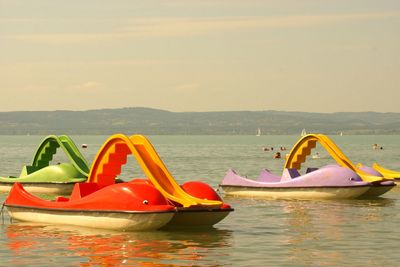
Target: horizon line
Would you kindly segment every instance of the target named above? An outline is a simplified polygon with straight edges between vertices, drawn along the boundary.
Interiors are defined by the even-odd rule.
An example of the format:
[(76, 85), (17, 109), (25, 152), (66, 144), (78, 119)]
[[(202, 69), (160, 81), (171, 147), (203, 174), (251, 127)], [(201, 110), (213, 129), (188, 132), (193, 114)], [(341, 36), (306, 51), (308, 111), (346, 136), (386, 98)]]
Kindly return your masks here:
[(0, 111), (0, 113), (6, 113), (29, 112), (85, 112), (103, 110), (111, 110), (134, 109), (144, 109), (155, 110), (174, 113), (212, 113), (235, 112), (275, 112), (296, 113), (303, 113), (326, 114), (350, 113), (367, 113), (396, 114), (400, 114), (400, 112), (380, 111), (338, 111), (332, 112), (310, 111), (301, 111), (279, 110), (268, 109), (262, 110), (226, 110), (194, 111), (173, 111), (165, 109), (159, 108), (149, 107), (137, 106), (135, 107), (126, 107), (104, 108), (83, 109), (81, 110), (64, 109), (46, 110), (24, 110), (4, 111)]

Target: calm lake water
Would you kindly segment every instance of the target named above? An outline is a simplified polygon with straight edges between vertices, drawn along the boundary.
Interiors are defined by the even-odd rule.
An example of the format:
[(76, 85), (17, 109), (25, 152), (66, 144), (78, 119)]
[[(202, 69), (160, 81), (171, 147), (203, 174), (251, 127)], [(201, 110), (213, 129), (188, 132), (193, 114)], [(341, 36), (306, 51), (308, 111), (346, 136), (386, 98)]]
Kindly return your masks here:
[[(0, 266), (196, 266), (400, 266), (399, 246), (400, 242), (400, 189), (395, 188), (379, 199), (367, 200), (325, 201), (267, 200), (224, 197), (235, 209), (226, 219), (208, 230), (136, 232), (112, 232), (67, 226), (39, 225), (10, 221), (5, 211), (0, 227)], [(177, 181), (200, 180), (208, 183), (216, 188), (228, 169), (233, 167), (239, 174), (256, 178), (262, 168), (267, 168), (279, 175), (282, 171), (284, 159), (272, 159), (273, 152), (265, 152), (262, 148), (267, 146), (277, 148), (284, 146), (289, 150), (300, 136), (149, 136), (152, 143)], [(335, 142), (354, 163), (360, 162), (367, 165), (377, 162), (388, 168), (400, 171), (400, 136), (332, 136)], [(0, 172), (1, 176), (18, 175), (23, 165), (29, 164), (37, 147), (45, 136), (0, 136)], [(93, 159), (107, 136), (71, 136), (77, 144), (88, 144), (88, 148), (80, 149), (90, 163)], [(129, 159), (120, 177), (125, 180), (143, 175), (134, 159)], [(304, 167), (317, 167), (334, 162), (321, 147), (317, 146), (314, 152), (319, 152), (322, 158), (308, 161)], [(60, 152), (53, 162), (67, 160)], [(374, 143), (382, 146), (384, 150), (371, 150)], [(0, 198), (3, 202), (7, 194), (1, 194)]]

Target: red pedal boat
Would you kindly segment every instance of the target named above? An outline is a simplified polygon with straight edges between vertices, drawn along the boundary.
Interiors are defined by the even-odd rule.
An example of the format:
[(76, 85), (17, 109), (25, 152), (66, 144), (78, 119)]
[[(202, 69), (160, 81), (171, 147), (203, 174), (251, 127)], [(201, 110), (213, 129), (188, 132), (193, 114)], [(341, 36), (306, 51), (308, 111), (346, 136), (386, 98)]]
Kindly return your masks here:
[(173, 217), (176, 209), (171, 205), (169, 205), (166, 199), (154, 187), (143, 184), (123, 183), (100, 188), (96, 184), (90, 183), (76, 183), (70, 198), (59, 197), (52, 201), (45, 200), (37, 197), (27, 192), (20, 183), (16, 183), (10, 192), (5, 204), (11, 217), (18, 220), (42, 223), (61, 224), (65, 224), (98, 228), (117, 230), (138, 231), (159, 229), (170, 221)]
[[(144, 136), (136, 135), (130, 137), (120, 134), (112, 136), (104, 143), (92, 165), (87, 182), (75, 184), (72, 194), (69, 198), (59, 197), (52, 201), (41, 199), (25, 191), (21, 184), (15, 183), (4, 204), (7, 208), (11, 217), (18, 220), (45, 223), (67, 224), (109, 229), (138, 231), (159, 229), (164, 226), (211, 226), (217, 223), (227, 216), (233, 210), (228, 204), (224, 203), (215, 191), (207, 184), (200, 182), (187, 182), (180, 187), (169, 172), (151, 144)], [(120, 174), (122, 165), (126, 164), (128, 154), (133, 154), (145, 173), (147, 179), (135, 179), (129, 182), (116, 183), (116, 178)]]

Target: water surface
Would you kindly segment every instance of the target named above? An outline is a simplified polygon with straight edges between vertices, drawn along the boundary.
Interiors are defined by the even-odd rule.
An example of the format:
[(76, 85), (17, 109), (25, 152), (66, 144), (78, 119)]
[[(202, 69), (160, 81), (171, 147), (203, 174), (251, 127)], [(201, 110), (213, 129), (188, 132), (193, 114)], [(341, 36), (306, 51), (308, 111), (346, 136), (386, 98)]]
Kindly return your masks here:
[[(3, 222), (0, 226), (0, 254), (2, 266), (201, 266), (398, 266), (400, 261), (398, 250), (400, 239), (398, 228), (400, 217), (400, 189), (395, 189), (378, 199), (366, 200), (309, 201), (244, 199), (228, 197), (223, 198), (236, 210), (212, 229), (202, 230), (157, 231), (136, 233), (116, 232), (67, 226), (41, 225), (9, 221), (8, 214), (3, 214)], [(177, 181), (181, 183), (190, 180), (202, 180), (216, 188), (228, 169), (233, 168), (240, 174), (250, 178), (258, 176), (261, 169), (267, 168), (279, 175), (282, 171), (284, 159), (273, 159), (273, 154), (281, 146), (289, 148), (298, 140), (297, 136), (149, 136), (154, 146)], [(333, 136), (335, 142), (351, 160), (368, 165), (378, 162), (385, 167), (400, 170), (400, 136)], [(0, 136), (0, 172), (1, 176), (18, 175), (23, 165), (29, 164), (38, 145), (45, 136)], [(107, 136), (71, 136), (77, 144), (88, 143), (88, 148), (81, 150), (90, 163)], [(143, 175), (134, 159), (129, 159), (120, 177), (126, 180)], [(303, 167), (315, 167), (334, 162), (322, 148), (316, 147), (322, 159), (308, 161)], [(53, 161), (62, 161), (66, 158), (60, 152)], [(384, 150), (372, 150), (373, 143), (378, 143)], [(274, 151), (265, 152), (262, 147), (274, 147)], [(0, 200), (4, 201), (6, 194), (1, 194)]]

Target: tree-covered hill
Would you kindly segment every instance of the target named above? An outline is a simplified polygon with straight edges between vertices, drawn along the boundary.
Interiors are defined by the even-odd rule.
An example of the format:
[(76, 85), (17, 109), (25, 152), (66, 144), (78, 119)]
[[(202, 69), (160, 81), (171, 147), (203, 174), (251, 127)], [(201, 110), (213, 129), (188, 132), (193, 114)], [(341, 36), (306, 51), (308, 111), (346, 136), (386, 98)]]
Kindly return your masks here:
[(259, 127), (263, 134), (299, 134), (303, 128), (310, 132), (316, 132), (330, 134), (336, 134), (340, 132), (347, 134), (400, 134), (400, 113), (353, 112), (325, 113), (290, 112), (280, 111), (237, 111), (215, 112), (178, 112), (136, 107), (138, 108), (105, 109), (82, 111), (34, 111), (0, 112), (0, 134), (22, 134), (110, 134), (119, 132), (129, 134), (137, 133), (148, 134), (172, 134), (227, 135), (237, 134), (244, 135), (255, 135)]

